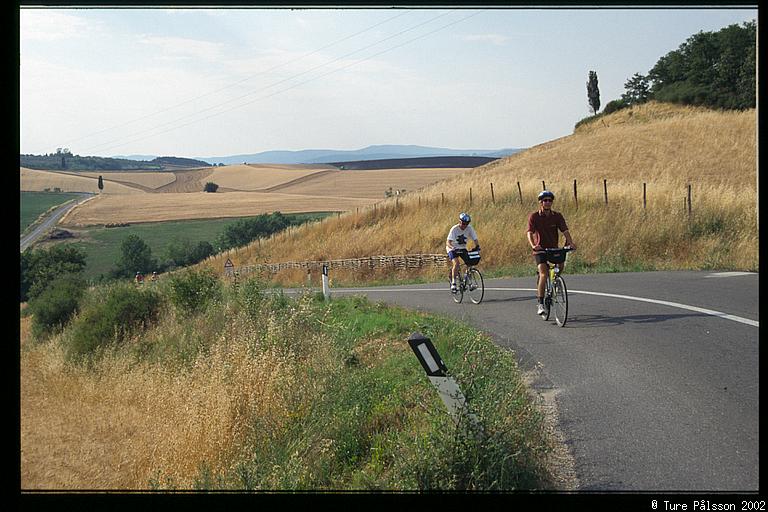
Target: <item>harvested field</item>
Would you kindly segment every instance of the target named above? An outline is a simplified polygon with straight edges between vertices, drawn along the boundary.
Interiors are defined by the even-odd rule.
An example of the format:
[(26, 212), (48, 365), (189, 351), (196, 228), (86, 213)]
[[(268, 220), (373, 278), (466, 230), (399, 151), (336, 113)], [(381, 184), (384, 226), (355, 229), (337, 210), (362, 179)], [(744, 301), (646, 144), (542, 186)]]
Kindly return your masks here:
[[(58, 188), (64, 191), (84, 191), (98, 193), (98, 175), (103, 177), (105, 187), (98, 197), (73, 209), (60, 223), (72, 227), (112, 223), (127, 223), (250, 216), (277, 211), (288, 213), (331, 211), (351, 211), (385, 199), (387, 190), (413, 192), (434, 183), (466, 173), (470, 168), (439, 168), (360, 170), (341, 170), (324, 164), (306, 165), (250, 164), (162, 172), (110, 171), (90, 171), (79, 173), (68, 171), (43, 171), (21, 168), (21, 191), (32, 191)], [(204, 184), (210, 181), (220, 186), (217, 193), (203, 193)]]
[[(99, 193), (98, 184), (98, 174), (94, 177), (76, 175), (65, 173), (20, 168), (20, 191), (43, 191), (47, 189), (52, 190), (57, 187), (63, 192), (84, 192)], [(114, 182), (104, 178), (104, 190), (100, 193), (121, 195), (128, 194), (144, 194), (143, 189)]]
[[(174, 172), (129, 172), (115, 171), (101, 172), (97, 171), (95, 172), (79, 172), (77, 175), (90, 177), (98, 179), (98, 176), (102, 176), (105, 181), (112, 181), (125, 184), (137, 184), (150, 189), (156, 189), (174, 182), (176, 179)], [(76, 173), (67, 173), (71, 175)]]
[(327, 173), (298, 182), (271, 188), (273, 192), (327, 196), (332, 196), (343, 190), (345, 195), (352, 197), (376, 199), (384, 199), (386, 190), (391, 187), (393, 191), (405, 189), (408, 193), (414, 191), (436, 182), (451, 178), (471, 170), (466, 168), (427, 168), (423, 169), (400, 169), (339, 171)]
[(283, 165), (281, 166), (265, 164), (261, 165), (234, 165), (216, 168), (208, 179), (224, 189), (247, 191), (265, 190), (291, 182), (295, 180), (336, 169), (330, 166), (321, 166)]
[(61, 221), (62, 225), (75, 227), (118, 222), (133, 223), (207, 218), (243, 217), (275, 212), (290, 213), (332, 211), (347, 211), (376, 202), (366, 198), (315, 196), (279, 193), (233, 192), (224, 194), (216, 193), (195, 192), (187, 193), (143, 194), (131, 196), (130, 202), (116, 195), (102, 195), (74, 209)]

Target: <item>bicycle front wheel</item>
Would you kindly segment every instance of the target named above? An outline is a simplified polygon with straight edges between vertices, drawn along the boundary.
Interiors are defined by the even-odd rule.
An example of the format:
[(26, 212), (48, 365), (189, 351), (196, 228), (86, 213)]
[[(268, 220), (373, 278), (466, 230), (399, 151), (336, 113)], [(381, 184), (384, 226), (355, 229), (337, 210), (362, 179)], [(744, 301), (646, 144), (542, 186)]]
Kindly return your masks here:
[(482, 275), (478, 269), (471, 267), (467, 274), (467, 286), (470, 299), (473, 303), (478, 304), (482, 301), (484, 294), (484, 284)]
[(566, 324), (568, 312), (568, 302), (567, 289), (564, 281), (562, 277), (559, 276), (555, 278), (553, 286), (553, 303), (555, 315), (555, 319), (558, 326), (562, 327)]
[(457, 303), (461, 303), (463, 299), (464, 288), (461, 282), (461, 277), (456, 279), (456, 292), (452, 292), (452, 297), (453, 301)]

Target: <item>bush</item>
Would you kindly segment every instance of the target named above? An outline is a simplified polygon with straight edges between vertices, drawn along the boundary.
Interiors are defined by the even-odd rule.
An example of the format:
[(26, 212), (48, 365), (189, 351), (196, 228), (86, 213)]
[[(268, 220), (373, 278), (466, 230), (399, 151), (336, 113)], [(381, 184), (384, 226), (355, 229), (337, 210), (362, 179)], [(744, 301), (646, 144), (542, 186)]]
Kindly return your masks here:
[(32, 324), (33, 335), (38, 336), (62, 327), (67, 323), (75, 312), (86, 287), (85, 281), (79, 276), (72, 274), (66, 274), (55, 279), (35, 298), (29, 303), (29, 312), (33, 315)]
[(203, 311), (210, 303), (221, 298), (221, 284), (212, 270), (207, 269), (200, 271), (191, 270), (172, 275), (169, 281), (170, 290), (169, 295), (170, 301), (180, 313), (189, 315)]
[(622, 109), (629, 106), (622, 100), (618, 99), (609, 102), (603, 109), (603, 114), (606, 115)]
[(204, 192), (216, 192), (219, 187), (218, 185), (212, 182), (207, 182), (204, 187)]
[(151, 289), (139, 289), (131, 284), (118, 283), (108, 290), (104, 298), (94, 298), (75, 319), (71, 335), (68, 339), (67, 355), (69, 360), (76, 360), (93, 354), (100, 348), (123, 341), (132, 335), (144, 329), (158, 318), (161, 301), (159, 294)]
[(27, 249), (21, 254), (20, 271), (20, 302), (29, 301), (41, 293), (55, 278), (64, 274), (81, 272), (86, 264), (85, 253), (78, 247), (72, 244), (54, 245), (49, 249)]

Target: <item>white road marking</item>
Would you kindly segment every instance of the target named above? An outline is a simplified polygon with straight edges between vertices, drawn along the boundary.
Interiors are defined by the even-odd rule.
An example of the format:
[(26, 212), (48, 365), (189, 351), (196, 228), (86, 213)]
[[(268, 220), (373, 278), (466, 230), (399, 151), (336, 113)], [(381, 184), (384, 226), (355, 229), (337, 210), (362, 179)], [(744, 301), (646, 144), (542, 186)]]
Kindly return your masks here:
[[(759, 327), (759, 321), (752, 320), (718, 311), (674, 302), (640, 297), (608, 293), (576, 290), (569, 289), (568, 293), (600, 296), (653, 303), (683, 309), (706, 314), (756, 327)], [(450, 292), (445, 288), (412, 288), (408, 289), (370, 289), (366, 291), (381, 292), (442, 292), (447, 294)], [(485, 287), (485, 291), (536, 291), (532, 288)], [(331, 288), (331, 293), (365, 293), (360, 289), (335, 289)]]
[(731, 277), (745, 275), (751, 275), (756, 273), (750, 272), (732, 271), (734, 272), (724, 272), (712, 273), (705, 276), (705, 278), (720, 277)]

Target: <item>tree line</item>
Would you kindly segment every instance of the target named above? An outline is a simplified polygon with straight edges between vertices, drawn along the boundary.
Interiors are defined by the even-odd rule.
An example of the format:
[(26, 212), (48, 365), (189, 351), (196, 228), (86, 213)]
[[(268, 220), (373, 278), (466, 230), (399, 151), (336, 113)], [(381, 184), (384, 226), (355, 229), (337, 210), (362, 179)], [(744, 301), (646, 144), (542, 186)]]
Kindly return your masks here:
[[(147, 243), (138, 235), (130, 234), (121, 242), (120, 257), (104, 279), (132, 278), (136, 273), (163, 272), (195, 264), (218, 252), (246, 245), (258, 238), (265, 238), (290, 226), (307, 222), (310, 217), (290, 217), (277, 212), (236, 220), (227, 226), (215, 241), (216, 247), (208, 241), (193, 242), (183, 238), (173, 239), (167, 244), (163, 253), (156, 257)], [(66, 286), (69, 291), (79, 283), (85, 285), (84, 280), (80, 277), (86, 265), (86, 254), (76, 244), (58, 244), (48, 249), (27, 248), (21, 255), (20, 302), (35, 301), (49, 286)]]
[[(718, 109), (747, 109), (756, 107), (756, 20), (730, 25), (716, 32), (700, 32), (690, 37), (675, 50), (660, 58), (647, 74), (636, 73), (624, 83), (625, 91), (620, 98), (606, 104), (602, 114), (606, 114), (652, 100), (663, 102), (708, 107)], [(587, 85), (588, 104), (592, 113), (596, 114), (600, 107), (597, 73), (590, 70)]]

